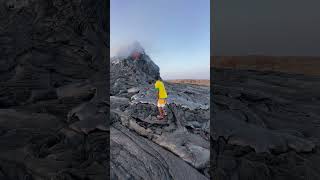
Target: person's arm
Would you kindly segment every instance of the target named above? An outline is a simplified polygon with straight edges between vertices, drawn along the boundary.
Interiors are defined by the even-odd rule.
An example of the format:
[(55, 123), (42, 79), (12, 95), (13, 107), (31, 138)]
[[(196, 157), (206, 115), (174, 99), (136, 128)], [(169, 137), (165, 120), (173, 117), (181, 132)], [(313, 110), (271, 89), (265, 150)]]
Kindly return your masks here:
[(157, 82), (155, 85), (156, 92), (156, 96), (158, 100), (159, 98), (159, 88)]
[(156, 88), (156, 96), (158, 100), (159, 98), (159, 88)]

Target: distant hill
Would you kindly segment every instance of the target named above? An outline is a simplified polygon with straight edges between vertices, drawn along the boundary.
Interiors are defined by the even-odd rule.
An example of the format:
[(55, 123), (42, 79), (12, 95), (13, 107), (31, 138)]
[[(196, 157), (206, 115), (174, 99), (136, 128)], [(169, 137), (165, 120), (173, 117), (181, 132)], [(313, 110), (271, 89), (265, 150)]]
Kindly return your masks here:
[(177, 79), (175, 80), (165, 80), (165, 81), (173, 83), (187, 84), (191, 84), (205, 86), (210, 86), (210, 80), (206, 80), (190, 79)]
[(293, 56), (216, 56), (218, 57), (211, 56), (211, 67), (224, 68), (244, 69), (248, 69), (264, 71), (273, 71), (293, 73), (311, 75), (320, 75), (320, 57), (305, 57), (301, 56), (297, 57)]

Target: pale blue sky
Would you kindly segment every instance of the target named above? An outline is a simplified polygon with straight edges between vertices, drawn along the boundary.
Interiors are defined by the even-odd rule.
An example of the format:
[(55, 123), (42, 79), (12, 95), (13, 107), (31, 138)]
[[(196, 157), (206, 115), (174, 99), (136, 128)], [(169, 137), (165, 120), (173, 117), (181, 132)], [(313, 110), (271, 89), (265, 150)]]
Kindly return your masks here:
[(160, 72), (163, 79), (182, 79), (186, 78), (199, 79), (210, 79), (210, 70), (209, 66), (210, 62), (210, 0), (111, 0), (110, 24), (111, 56), (115, 55), (117, 51), (120, 47), (131, 43), (136, 40), (143, 46), (146, 52), (156, 64), (160, 67)]

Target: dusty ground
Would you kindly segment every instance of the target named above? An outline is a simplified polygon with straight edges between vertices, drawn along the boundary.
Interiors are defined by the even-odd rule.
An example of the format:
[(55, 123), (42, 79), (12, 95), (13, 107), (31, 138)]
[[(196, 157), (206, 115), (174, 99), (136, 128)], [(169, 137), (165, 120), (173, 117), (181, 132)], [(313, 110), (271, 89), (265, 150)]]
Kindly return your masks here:
[(173, 83), (186, 84), (191, 84), (205, 86), (210, 86), (210, 80), (206, 80), (190, 79), (177, 79), (175, 80), (165, 80), (165, 81)]
[(259, 71), (264, 70), (292, 73), (300, 74), (315, 75), (320, 75), (320, 57), (296, 56), (298, 57), (286, 56), (227, 56), (215, 57), (211, 56), (211, 67), (222, 68), (244, 69), (259, 70)]

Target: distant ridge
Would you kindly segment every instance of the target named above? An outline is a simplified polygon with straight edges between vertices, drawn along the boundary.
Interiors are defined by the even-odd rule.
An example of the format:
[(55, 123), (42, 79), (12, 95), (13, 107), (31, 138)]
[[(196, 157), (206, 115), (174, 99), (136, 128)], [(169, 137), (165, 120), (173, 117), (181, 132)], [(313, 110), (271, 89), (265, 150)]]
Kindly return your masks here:
[(204, 80), (194, 79), (176, 79), (174, 80), (165, 80), (165, 81), (173, 83), (187, 84), (191, 84), (205, 86), (210, 86), (210, 80), (206, 80), (202, 79)]
[(272, 56), (252, 55), (247, 56), (211, 56), (211, 67), (222, 68), (245, 69), (251, 70), (268, 71), (284, 72), (297, 74), (314, 75), (320, 75), (320, 57), (302, 56)]

